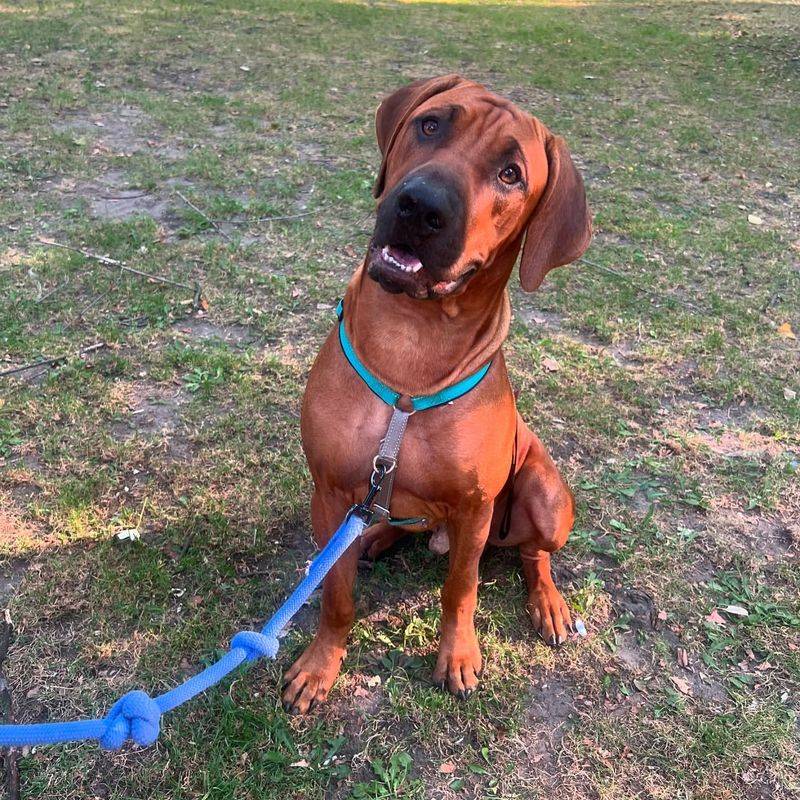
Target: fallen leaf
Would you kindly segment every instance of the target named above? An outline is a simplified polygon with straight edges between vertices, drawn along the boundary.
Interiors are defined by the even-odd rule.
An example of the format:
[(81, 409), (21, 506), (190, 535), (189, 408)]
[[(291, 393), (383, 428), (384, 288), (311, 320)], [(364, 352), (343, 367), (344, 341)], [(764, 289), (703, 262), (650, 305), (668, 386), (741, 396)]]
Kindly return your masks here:
[(363, 687), (358, 685), (354, 691), (354, 696), (361, 698), (368, 698), (371, 694)]
[(706, 621), (713, 623), (713, 624), (724, 625), (726, 624), (724, 618), (723, 619), (715, 608), (710, 614), (705, 617)]
[(744, 617), (749, 616), (749, 612), (744, 607), (737, 605), (729, 605), (722, 610), (727, 613), (738, 616)]
[(672, 676), (670, 676), (670, 680), (676, 688), (680, 692), (685, 695), (690, 696), (692, 695), (692, 690), (691, 686), (687, 680), (683, 678)]
[(455, 771), (456, 767), (452, 762), (447, 761), (442, 763), (439, 767), (439, 772), (443, 774), (451, 774)]
[(369, 687), (373, 687), (380, 686), (382, 681), (380, 675), (376, 675), (367, 679), (366, 683)]
[(787, 387), (785, 387), (783, 391), (783, 395), (786, 400), (795, 400), (797, 396), (797, 392)]
[(792, 328), (790, 323), (786, 322), (778, 326), (777, 331), (778, 335), (784, 338), (792, 339), (793, 340), (797, 338)]
[(750, 223), (754, 225), (759, 226), (763, 224), (763, 219), (759, 216), (755, 214), (749, 214), (747, 218)]
[(301, 759), (295, 762), (294, 762), (289, 765), (290, 767), (305, 768), (309, 768), (309, 762), (305, 759)]
[(560, 365), (554, 358), (550, 357), (545, 357), (542, 361), (542, 366), (549, 372), (555, 372), (560, 370)]
[(661, 610), (657, 613), (657, 618), (662, 621), (666, 621), (668, 617), (667, 611)]

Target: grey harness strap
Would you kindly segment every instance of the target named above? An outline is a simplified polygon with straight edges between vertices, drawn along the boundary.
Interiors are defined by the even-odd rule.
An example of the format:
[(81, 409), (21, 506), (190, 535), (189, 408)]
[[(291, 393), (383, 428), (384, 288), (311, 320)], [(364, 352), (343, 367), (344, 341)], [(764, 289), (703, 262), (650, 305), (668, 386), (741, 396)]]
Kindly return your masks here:
[(393, 407), (391, 419), (385, 436), (381, 442), (379, 450), (373, 461), (373, 474), (377, 473), (381, 468), (386, 471), (373, 504), (373, 509), (376, 519), (388, 520), (390, 516), (390, 503), (398, 456), (409, 418), (413, 412), (403, 411), (397, 407)]

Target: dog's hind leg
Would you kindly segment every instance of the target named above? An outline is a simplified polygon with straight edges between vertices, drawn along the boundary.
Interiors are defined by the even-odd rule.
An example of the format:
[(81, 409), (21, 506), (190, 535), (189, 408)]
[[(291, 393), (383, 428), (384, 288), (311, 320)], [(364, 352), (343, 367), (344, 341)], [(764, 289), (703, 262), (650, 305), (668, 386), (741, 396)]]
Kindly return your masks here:
[(410, 532), (399, 527), (391, 525), (387, 522), (381, 521), (367, 529), (362, 536), (362, 552), (371, 560), (375, 560), (384, 552), (390, 548), (397, 542), (409, 534)]
[(554, 646), (563, 643), (572, 627), (570, 612), (554, 583), (551, 572), (551, 555), (565, 544), (574, 523), (574, 503), (572, 495), (553, 461), (538, 438), (527, 427), (517, 414), (518, 457), (521, 461), (514, 483), (509, 540), (518, 543), (528, 588), (528, 609), (535, 627), (546, 643)]

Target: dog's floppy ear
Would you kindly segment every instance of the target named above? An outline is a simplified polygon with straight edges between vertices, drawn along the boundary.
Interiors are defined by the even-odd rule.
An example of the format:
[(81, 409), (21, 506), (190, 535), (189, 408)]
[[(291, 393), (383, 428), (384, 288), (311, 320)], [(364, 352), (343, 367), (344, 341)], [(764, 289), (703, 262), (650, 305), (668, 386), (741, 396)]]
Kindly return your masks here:
[(574, 164), (564, 139), (547, 132), (545, 147), (548, 164), (548, 179), (542, 196), (532, 214), (527, 227), (520, 265), (520, 280), (523, 290), (533, 292), (540, 284), (549, 270), (573, 262), (585, 252), (591, 240), (591, 217), (586, 198), (582, 178)]
[(373, 196), (378, 197), (383, 193), (387, 166), (387, 159), (396, 138), (398, 130), (417, 107), (435, 95), (450, 89), (466, 81), (458, 75), (450, 74), (444, 76), (416, 81), (399, 89), (384, 99), (377, 110), (375, 123), (378, 144), (383, 158), (373, 190)]

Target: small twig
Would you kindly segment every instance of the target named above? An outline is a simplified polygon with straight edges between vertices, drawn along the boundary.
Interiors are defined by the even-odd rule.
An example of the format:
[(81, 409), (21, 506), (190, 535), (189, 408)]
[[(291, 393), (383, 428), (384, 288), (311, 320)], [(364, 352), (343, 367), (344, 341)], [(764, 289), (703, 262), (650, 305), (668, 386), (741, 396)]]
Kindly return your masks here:
[(105, 266), (131, 273), (149, 280), (185, 289), (194, 293), (194, 297), (199, 297), (201, 290), (199, 282), (193, 286), (158, 275), (142, 271), (129, 266), (118, 260), (62, 243), (38, 237), (37, 241), (42, 244), (67, 250), (80, 254), (85, 258), (93, 260)]
[(231, 237), (218, 224), (187, 198), (179, 191), (176, 189), (176, 193), (181, 200), (197, 213), (210, 225), (228, 241), (232, 242)]
[[(40, 360), (27, 365), (0, 372), (0, 378), (5, 377), (39, 367), (44, 366), (52, 366), (61, 362), (69, 358), (69, 355), (62, 355), (62, 356), (45, 359)], [(87, 354), (98, 350), (107, 346), (105, 342), (98, 342), (83, 349), (78, 352), (76, 357), (81, 357)]]
[(99, 194), (98, 197), (105, 200), (114, 201), (122, 201), (139, 198), (140, 197), (146, 196), (150, 193), (144, 191), (127, 194), (123, 196), (115, 195), (107, 195)]
[[(628, 282), (636, 290), (649, 295), (664, 300), (664, 296), (645, 287), (634, 280), (628, 275), (585, 258), (581, 257), (579, 261), (593, 268), (606, 273), (616, 278)], [(696, 311), (703, 313), (703, 309), (692, 303), (670, 294), (666, 296), (684, 306)]]
[(32, 369), (42, 366), (51, 366), (56, 364), (63, 360), (66, 357), (63, 356), (54, 358), (41, 360), (24, 366), (0, 372), (0, 378), (23, 372)]
[(141, 316), (134, 318), (121, 318), (118, 320), (119, 324), (129, 327), (144, 328), (148, 323), (148, 316)]
[(0, 667), (1, 669), (7, 656), (8, 650), (10, 643), (13, 627), (10, 616), (9, 610), (5, 609), (3, 613), (3, 620), (0, 624), (2, 631), (0, 634)]
[(255, 222), (261, 223), (262, 222), (270, 222), (288, 220), (300, 218), (312, 215), (324, 210), (325, 206), (321, 206), (312, 210), (298, 213), (285, 215), (264, 217), (255, 219)]
[(66, 281), (50, 290), (50, 291), (39, 297), (34, 301), (36, 304), (40, 304), (58, 292), (62, 289), (69, 285), (70, 281), (69, 276)]
[(91, 308), (109, 295), (109, 290), (98, 295), (86, 304), (78, 313), (76, 319), (82, 319), (84, 314)]
[(33, 383), (43, 376), (47, 374), (49, 368), (46, 368), (38, 372), (27, 373), (29, 374), (19, 379), (28, 384), (32, 384)]
[[(13, 625), (9, 611), (5, 608), (0, 639), (0, 718), (4, 723), (13, 724), (15, 720), (12, 697), (8, 683), (3, 671), (12, 635)], [(19, 800), (20, 794), (20, 779), (18, 763), (18, 750), (11, 746), (2, 755), (5, 776), (6, 796), (9, 800)]]

